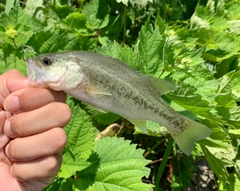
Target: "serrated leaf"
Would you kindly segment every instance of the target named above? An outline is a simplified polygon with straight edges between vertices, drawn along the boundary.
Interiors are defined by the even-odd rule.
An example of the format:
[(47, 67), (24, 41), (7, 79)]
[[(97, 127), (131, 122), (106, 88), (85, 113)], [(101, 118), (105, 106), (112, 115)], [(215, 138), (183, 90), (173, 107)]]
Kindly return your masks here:
[(230, 73), (229, 73), (226, 75), (225, 76), (226, 80), (227, 78), (230, 84), (231, 84), (231, 90), (230, 88), (231, 93), (234, 95), (236, 101), (240, 101), (240, 86), (239, 79), (240, 71), (235, 71)]
[(3, 73), (11, 69), (17, 69), (22, 72), (22, 73), (26, 75), (27, 73), (26, 68), (26, 64), (24, 60), (23, 61), (22, 56), (20, 52), (15, 50), (11, 45), (7, 46), (7, 44), (5, 44), (4, 43), (2, 51), (0, 48), (0, 73)]
[(69, 33), (65, 34), (66, 31), (60, 30), (58, 30), (53, 32), (49, 31), (41, 31), (37, 33), (29, 40), (28, 45), (32, 47), (33, 47), (34, 50), (39, 53), (56, 52), (60, 50), (70, 50), (75, 48), (76, 40), (78, 36), (77, 34), (73, 34)]
[(181, 106), (188, 110), (193, 112), (194, 113), (204, 116), (209, 116), (211, 109), (211, 108), (208, 102), (204, 100), (201, 99), (203, 98), (199, 95), (195, 94), (192, 90), (183, 88), (179, 88), (179, 89), (172, 93), (167, 94), (166, 96)]
[(16, 49), (21, 46), (25, 44), (37, 30), (39, 30), (41, 25), (40, 24), (37, 20), (33, 19), (26, 13), (25, 9), (23, 9), (19, 6), (17, 5), (13, 7), (9, 14), (10, 15), (2, 14), (1, 19), (0, 25), (3, 27), (4, 32), (4, 36), (3, 36), (5, 40), (6, 41), (12, 44)]
[(148, 176), (150, 170), (144, 166), (149, 162), (142, 157), (143, 152), (140, 148), (136, 150), (136, 145), (130, 145), (130, 141), (125, 141), (121, 138), (117, 138), (115, 137), (111, 138), (107, 137), (99, 140), (96, 142), (93, 155), (89, 160), (91, 160), (92, 164), (87, 170), (83, 170), (77, 173), (79, 179), (75, 180), (74, 185), (77, 190), (87, 190), (96, 191), (100, 190), (105, 191), (109, 190), (124, 191), (145, 191), (143, 190), (149, 191), (152, 185), (142, 183), (140, 179), (144, 176)]
[(240, 128), (240, 107), (236, 107), (229, 109), (221, 107), (215, 109), (217, 110), (219, 115), (222, 116), (222, 117), (228, 124), (233, 126), (235, 128)]
[(221, 180), (221, 181), (226, 182), (228, 181), (228, 177), (229, 175), (226, 168), (228, 166), (233, 166), (234, 164), (232, 160), (235, 156), (236, 154), (230, 146), (229, 149), (221, 149), (214, 147), (208, 147), (202, 146), (202, 149), (209, 164), (211, 168), (214, 173), (218, 174), (218, 178), (222, 179)]
[(154, 29), (153, 28), (149, 21), (142, 28), (139, 34), (139, 41), (137, 45), (137, 49), (139, 56), (139, 63), (140, 69), (143, 73), (154, 76), (159, 77), (162, 72), (164, 66), (163, 59), (163, 48), (165, 41), (166, 40), (162, 37), (158, 28)]
[(137, 61), (137, 53), (133, 51), (130, 47), (121, 45), (114, 41), (113, 43), (106, 44), (108, 45), (97, 49), (96, 51), (101, 54), (104, 55), (106, 55), (117, 59), (130, 66), (135, 69), (139, 69), (139, 67)]
[(92, 124), (90, 116), (86, 113), (80, 102), (77, 101), (72, 98), (69, 98), (68, 103), (70, 105), (72, 112), (72, 118), (70, 122), (65, 128), (65, 130), (68, 136), (68, 140), (67, 145), (63, 152), (63, 161), (61, 169), (58, 176), (67, 178), (73, 175), (77, 170), (81, 170), (85, 168), (90, 164), (86, 161), (89, 156), (91, 155), (94, 145), (94, 141), (95, 135), (94, 133), (95, 129)]
[(240, 7), (239, 2), (233, 1), (229, 1), (227, 4), (226, 9), (227, 7), (227, 12), (226, 14), (228, 18), (229, 19), (233, 20), (238, 19), (240, 18)]
[(149, 1), (150, 2), (151, 2), (152, 4), (153, 0), (116, 0), (119, 4), (121, 2), (127, 6), (129, 1), (130, 2), (131, 2), (132, 5), (135, 5), (145, 7)]
[(239, 35), (240, 33), (240, 20), (230, 20), (232, 21), (227, 21), (228, 26), (229, 24), (229, 29), (231, 33), (234, 33)]

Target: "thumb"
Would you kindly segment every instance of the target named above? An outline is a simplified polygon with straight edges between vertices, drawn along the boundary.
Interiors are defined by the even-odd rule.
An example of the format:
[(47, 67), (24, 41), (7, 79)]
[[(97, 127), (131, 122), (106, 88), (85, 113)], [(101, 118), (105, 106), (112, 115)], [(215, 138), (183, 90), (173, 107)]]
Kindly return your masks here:
[(22, 89), (28, 87), (30, 87), (28, 80), (29, 79), (17, 70), (15, 69), (11, 70), (9, 70), (9, 71), (1, 75), (0, 76), (0, 107), (1, 105), (0, 111), (1, 109), (4, 101), (7, 96), (13, 92), (18, 91), (16, 90)]

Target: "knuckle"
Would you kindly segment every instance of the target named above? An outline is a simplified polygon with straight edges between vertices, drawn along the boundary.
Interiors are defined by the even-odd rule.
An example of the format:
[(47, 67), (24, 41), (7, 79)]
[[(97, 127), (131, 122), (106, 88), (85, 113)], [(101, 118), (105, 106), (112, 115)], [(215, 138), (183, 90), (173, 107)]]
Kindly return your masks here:
[(42, 166), (45, 172), (46, 173), (50, 175), (53, 175), (57, 173), (60, 167), (61, 161), (62, 161), (62, 157), (59, 155), (52, 155), (54, 156), (50, 156), (45, 159), (42, 164)]
[(60, 112), (57, 112), (57, 115), (59, 115), (58, 125), (62, 127), (66, 125), (67, 125), (67, 124), (70, 120), (72, 116), (70, 107), (67, 104), (58, 102), (55, 102), (50, 104), (51, 109), (55, 114), (57, 110), (58, 111)]
[(13, 136), (22, 136), (26, 135), (27, 131), (26, 126), (23, 124), (25, 124), (23, 120), (23, 117), (20, 117), (16, 115), (16, 116), (12, 118), (11, 123), (11, 131)]
[(55, 152), (57, 153), (61, 153), (65, 146), (67, 141), (67, 137), (65, 131), (61, 128), (55, 128), (53, 129), (52, 130), (52, 134), (53, 132), (52, 138), (53, 136), (52, 141), (52, 148), (55, 148)]

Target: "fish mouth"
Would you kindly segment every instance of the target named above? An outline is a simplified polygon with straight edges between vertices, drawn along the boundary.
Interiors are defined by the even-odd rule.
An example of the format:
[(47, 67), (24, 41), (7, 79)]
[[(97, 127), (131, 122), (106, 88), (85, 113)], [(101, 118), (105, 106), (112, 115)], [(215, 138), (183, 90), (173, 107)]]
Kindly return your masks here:
[(36, 74), (35, 70), (34, 63), (33, 59), (27, 59), (26, 61), (27, 65), (27, 69), (28, 79), (34, 82), (37, 80)]
[(41, 81), (38, 77), (37, 71), (36, 70), (35, 63), (34, 59), (33, 59), (30, 58), (26, 60), (27, 66), (27, 72), (29, 83), (32, 87), (47, 87), (47, 84)]

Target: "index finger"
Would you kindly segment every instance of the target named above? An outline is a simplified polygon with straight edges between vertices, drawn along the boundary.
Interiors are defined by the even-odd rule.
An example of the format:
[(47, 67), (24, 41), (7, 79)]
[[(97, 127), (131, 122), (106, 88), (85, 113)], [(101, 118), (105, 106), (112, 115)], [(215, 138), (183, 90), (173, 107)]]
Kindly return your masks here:
[(3, 107), (3, 103), (6, 97), (13, 92), (23, 88), (30, 87), (27, 77), (20, 73), (18, 70), (14, 69), (13, 70), (9, 70), (9, 71), (1, 75), (0, 76), (0, 91), (1, 89), (0, 96), (0, 105), (1, 109)]
[(53, 90), (44, 88), (25, 88), (14, 92), (7, 97), (4, 102), (4, 108), (5, 110), (15, 114), (18, 113), (29, 111), (39, 108), (52, 102), (65, 102), (66, 100), (66, 95), (65, 93), (61, 91), (57, 92)]

